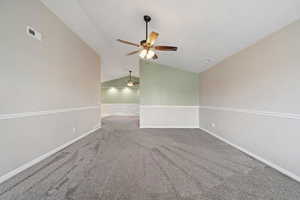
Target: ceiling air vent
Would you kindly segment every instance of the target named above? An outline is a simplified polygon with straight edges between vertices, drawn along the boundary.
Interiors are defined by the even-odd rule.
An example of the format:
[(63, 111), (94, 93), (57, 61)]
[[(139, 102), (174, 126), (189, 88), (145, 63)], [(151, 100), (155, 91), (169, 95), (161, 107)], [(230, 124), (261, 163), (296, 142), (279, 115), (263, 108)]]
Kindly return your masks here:
[(28, 35), (33, 38), (37, 40), (40, 40), (41, 42), (42, 38), (42, 34), (39, 32), (33, 29), (33, 28), (29, 26), (28, 25), (26, 29), (27, 35)]

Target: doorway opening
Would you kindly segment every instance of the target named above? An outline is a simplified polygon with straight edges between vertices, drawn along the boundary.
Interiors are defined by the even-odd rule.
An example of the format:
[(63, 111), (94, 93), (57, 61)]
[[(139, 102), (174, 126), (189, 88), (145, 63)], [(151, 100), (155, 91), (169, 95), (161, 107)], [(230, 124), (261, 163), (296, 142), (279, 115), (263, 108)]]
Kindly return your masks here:
[(106, 118), (111, 116), (126, 117), (138, 118), (139, 116), (140, 97), (139, 78), (134, 76), (126, 76), (117, 79), (106, 81), (101, 84), (101, 114), (102, 118)]

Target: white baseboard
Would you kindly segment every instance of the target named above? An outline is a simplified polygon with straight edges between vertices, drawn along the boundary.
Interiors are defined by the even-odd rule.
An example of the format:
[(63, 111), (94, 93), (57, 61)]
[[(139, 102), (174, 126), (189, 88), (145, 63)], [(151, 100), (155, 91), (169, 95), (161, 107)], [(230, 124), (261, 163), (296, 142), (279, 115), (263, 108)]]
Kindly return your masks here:
[(222, 141), (239, 150), (261, 162), (267, 165), (272, 168), (273, 168), (285, 175), (297, 181), (298, 182), (300, 182), (300, 177), (289, 171), (261, 157), (252, 153), (245, 149), (237, 145), (232, 143), (226, 139), (204, 128), (199, 128), (202, 130), (206, 132), (216, 138)]
[(0, 177), (0, 184), (12, 178), (18, 174), (28, 169), (42, 161), (48, 158), (62, 150), (74, 143), (82, 139), (101, 128), (101, 124), (99, 124), (93, 129), (74, 139), (54, 149), (47, 153), (42, 155), (31, 161), (21, 166), (16, 169), (11, 171), (4, 175)]
[(134, 117), (138, 117), (139, 115), (138, 114), (134, 114), (122, 113), (116, 113), (112, 114), (102, 114), (101, 117), (103, 118), (111, 116), (125, 116)]

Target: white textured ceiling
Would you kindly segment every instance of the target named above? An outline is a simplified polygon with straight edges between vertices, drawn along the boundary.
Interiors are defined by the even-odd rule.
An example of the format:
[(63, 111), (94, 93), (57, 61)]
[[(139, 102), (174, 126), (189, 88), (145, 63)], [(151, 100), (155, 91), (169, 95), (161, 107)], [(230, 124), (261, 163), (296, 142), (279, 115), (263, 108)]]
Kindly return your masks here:
[(300, 0), (294, 0), (184, 0), (116, 0), (41, 0), (45, 4), (88, 44), (98, 52), (102, 61), (102, 82), (127, 75), (129, 69), (133, 69), (135, 75), (138, 75), (138, 55), (126, 57), (125, 54), (136, 48), (116, 42), (118, 38), (134, 42), (138, 42), (145, 38), (145, 25), (142, 18), (144, 14), (149, 14), (152, 18), (148, 31), (156, 31), (161, 33), (156, 44), (174, 45), (179, 47), (178, 52), (159, 52), (159, 58), (157, 62), (196, 72), (200, 72), (266, 36), (288, 24), (300, 18)]

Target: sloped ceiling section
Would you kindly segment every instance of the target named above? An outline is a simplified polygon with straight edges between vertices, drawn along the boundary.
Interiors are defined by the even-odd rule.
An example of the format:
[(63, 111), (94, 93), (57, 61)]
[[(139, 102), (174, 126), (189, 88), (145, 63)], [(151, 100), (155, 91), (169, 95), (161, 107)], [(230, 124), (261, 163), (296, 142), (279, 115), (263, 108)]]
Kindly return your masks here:
[[(121, 88), (127, 87), (127, 83), (130, 78), (129, 76), (124, 76), (126, 77), (123, 77), (116, 79), (111, 80), (103, 82), (102, 82), (101, 86), (102, 88), (111, 87), (123, 87)], [(137, 77), (133, 77), (133, 76), (131, 77), (132, 81), (137, 82), (139, 82), (139, 78)], [(131, 86), (136, 88), (140, 86), (138, 85), (134, 85), (136, 86)]]
[(42, 0), (43, 3), (59, 17), (88, 44), (98, 52), (102, 60), (102, 82), (127, 75), (130, 68), (134, 71), (134, 75), (138, 76), (138, 56), (124, 56), (136, 48), (116, 42), (118, 38), (134, 42), (138, 42), (145, 38), (145, 26), (142, 18), (145, 13), (151, 16), (150, 31), (156, 31), (160, 33), (157, 44), (167, 44), (179, 46), (178, 52), (160, 52), (158, 62), (164, 64), (195, 72), (200, 72), (205, 70), (242, 49), (247, 47), (261, 39), (300, 18), (300, 0), (294, 0), (191, 0), (187, 1), (161, 0), (132, 0), (128, 1), (116, 0)]

